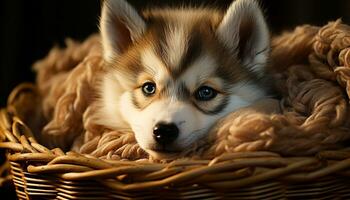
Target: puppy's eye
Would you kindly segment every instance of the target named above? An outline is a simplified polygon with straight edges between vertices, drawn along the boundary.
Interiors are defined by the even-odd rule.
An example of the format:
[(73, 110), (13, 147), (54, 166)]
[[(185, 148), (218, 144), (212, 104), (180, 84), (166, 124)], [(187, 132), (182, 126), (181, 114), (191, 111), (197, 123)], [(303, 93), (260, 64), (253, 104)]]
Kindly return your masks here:
[(211, 100), (217, 96), (217, 91), (212, 88), (208, 86), (202, 86), (198, 88), (195, 94), (195, 98), (200, 101), (207, 101)]
[(145, 96), (150, 96), (154, 94), (156, 90), (156, 86), (155, 83), (149, 82), (147, 82), (143, 84), (142, 87), (142, 91)]

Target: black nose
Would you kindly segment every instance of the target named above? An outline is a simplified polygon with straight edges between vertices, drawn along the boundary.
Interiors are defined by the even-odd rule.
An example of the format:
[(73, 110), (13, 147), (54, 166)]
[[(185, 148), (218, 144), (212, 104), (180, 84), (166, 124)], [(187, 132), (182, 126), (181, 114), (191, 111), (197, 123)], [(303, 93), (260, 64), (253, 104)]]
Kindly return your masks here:
[(158, 143), (163, 145), (172, 143), (178, 136), (179, 134), (179, 130), (177, 126), (175, 124), (171, 123), (160, 123), (156, 124), (153, 130), (154, 137), (155, 139)]

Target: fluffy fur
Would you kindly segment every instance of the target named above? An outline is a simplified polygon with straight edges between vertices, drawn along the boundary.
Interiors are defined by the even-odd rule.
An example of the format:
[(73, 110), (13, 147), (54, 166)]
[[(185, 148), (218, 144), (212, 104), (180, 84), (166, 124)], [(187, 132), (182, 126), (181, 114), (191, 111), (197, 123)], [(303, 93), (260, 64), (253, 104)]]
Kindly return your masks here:
[[(262, 81), (269, 52), (269, 33), (261, 11), (257, 3), (253, 0), (238, 0), (232, 3), (226, 12), (207, 8), (192, 8), (148, 10), (140, 14), (124, 0), (106, 0), (103, 6), (100, 24), (104, 59), (107, 70), (103, 79), (99, 90), (101, 98), (97, 118), (100, 125), (116, 130), (123, 130), (132, 129), (140, 146), (148, 152), (158, 156), (163, 156), (171, 152), (179, 152), (189, 147), (195, 142), (206, 136), (209, 129), (218, 120), (229, 113), (240, 108), (251, 104), (257, 100), (266, 97), (268, 88)], [(179, 135), (173, 143), (162, 147), (154, 140), (153, 129), (159, 122), (175, 124), (179, 130)], [(208, 86), (217, 92), (217, 97), (207, 101), (202, 101), (195, 98), (196, 93), (201, 86)], [(151, 96), (146, 96), (142, 91), (142, 85), (150, 81), (156, 85), (156, 92)]]

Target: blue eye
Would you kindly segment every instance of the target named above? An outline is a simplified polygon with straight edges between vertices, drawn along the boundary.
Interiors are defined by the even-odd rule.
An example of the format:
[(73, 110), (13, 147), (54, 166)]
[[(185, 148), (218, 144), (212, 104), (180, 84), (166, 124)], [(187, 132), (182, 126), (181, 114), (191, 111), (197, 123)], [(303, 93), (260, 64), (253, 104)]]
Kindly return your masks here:
[(217, 91), (210, 87), (206, 86), (200, 86), (202, 87), (198, 88), (195, 94), (195, 98), (200, 101), (208, 101), (216, 97), (217, 95)]
[(156, 86), (155, 83), (149, 82), (147, 82), (143, 84), (142, 87), (142, 92), (143, 92), (145, 96), (150, 96), (154, 94), (156, 90)]

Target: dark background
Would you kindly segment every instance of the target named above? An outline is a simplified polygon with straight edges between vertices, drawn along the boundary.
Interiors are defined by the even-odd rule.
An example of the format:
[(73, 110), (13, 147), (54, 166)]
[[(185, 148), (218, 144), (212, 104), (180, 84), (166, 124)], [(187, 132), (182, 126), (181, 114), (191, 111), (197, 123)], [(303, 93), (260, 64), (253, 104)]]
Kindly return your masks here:
[[(31, 70), (31, 66), (33, 62), (45, 56), (53, 45), (63, 45), (65, 37), (70, 37), (78, 40), (82, 40), (92, 33), (97, 32), (98, 17), (100, 10), (100, 0), (37, 0), (33, 1), (19, 0), (0, 0), (0, 7), (0, 107), (5, 106), (7, 96), (13, 87), (21, 82), (34, 80), (34, 75)], [(267, 20), (273, 34), (277, 34), (286, 29), (292, 29), (294, 26), (305, 23), (319, 25), (323, 25), (330, 21), (341, 17), (345, 22), (350, 23), (350, 0), (328, 0), (324, 1), (316, 0), (260, 0), (265, 12)], [(222, 8), (228, 7), (231, 0), (208, 0), (204, 1), (196, 0), (150, 0), (148, 1), (134, 0), (129, 1), (139, 9), (146, 7), (183, 4), (203, 5), (212, 5)], [(0, 191), (1, 198), (9, 194), (15, 194), (6, 188), (1, 188)]]

